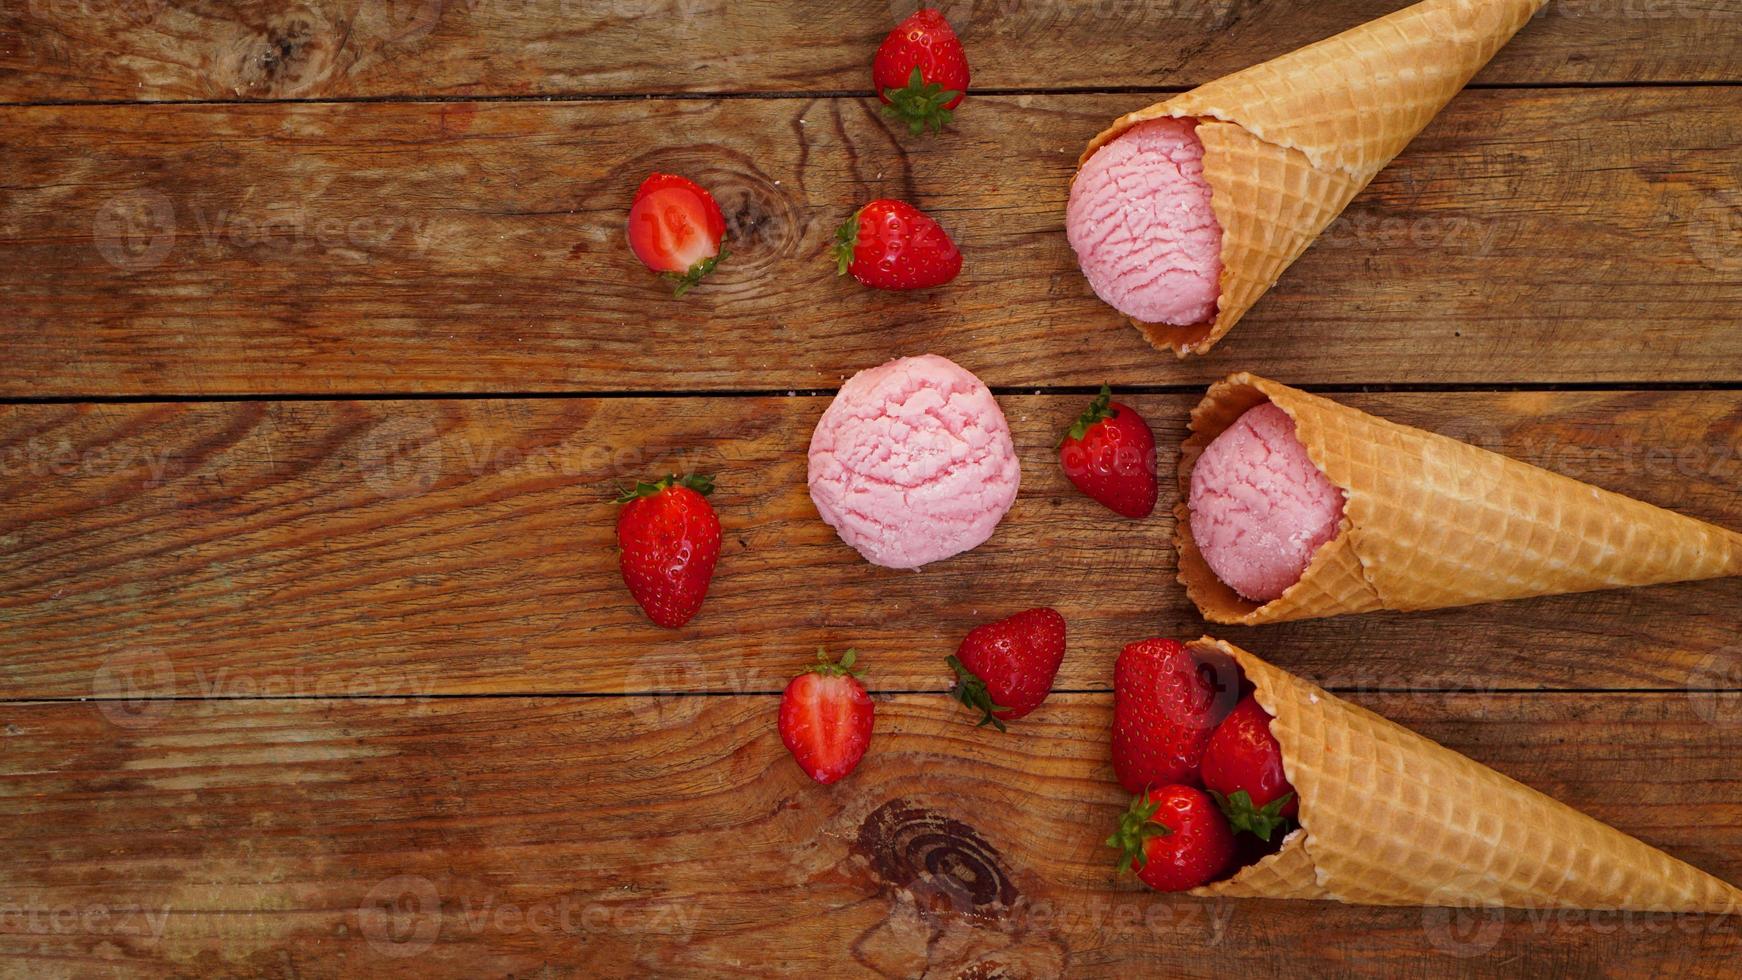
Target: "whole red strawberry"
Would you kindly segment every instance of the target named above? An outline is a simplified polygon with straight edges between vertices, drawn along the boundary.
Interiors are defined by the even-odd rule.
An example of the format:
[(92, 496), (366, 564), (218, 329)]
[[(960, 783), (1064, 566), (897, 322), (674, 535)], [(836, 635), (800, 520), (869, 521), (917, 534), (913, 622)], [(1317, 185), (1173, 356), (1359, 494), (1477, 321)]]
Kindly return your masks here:
[(619, 514), (617, 529), (621, 570), (628, 589), (653, 622), (666, 627), (680, 627), (697, 612), (704, 601), (720, 551), (722, 526), (705, 498), (714, 489), (710, 476), (679, 477), (674, 475), (652, 484), (641, 482), (618, 498), (623, 507)]
[(1120, 515), (1131, 518), (1143, 518), (1152, 514), (1158, 495), (1154, 435), (1145, 421), (1128, 406), (1112, 401), (1110, 387), (1103, 385), (1099, 394), (1066, 433), (1059, 447), (1060, 463), (1068, 479), (1083, 492)]
[(1172, 783), (1198, 784), (1202, 757), (1214, 729), (1232, 707), (1238, 684), (1232, 677), (1222, 678), (1212, 665), (1199, 663), (1187, 648), (1172, 639), (1149, 639), (1126, 646), (1115, 663), (1112, 757), (1115, 772), (1122, 786), (1134, 793)]
[(1045, 607), (1031, 609), (993, 623), (981, 625), (967, 633), (956, 654), (946, 659), (958, 678), (953, 695), (964, 704), (983, 713), (980, 725), (992, 724), (1003, 732), (1004, 722), (1025, 716), (1046, 699), (1066, 650), (1066, 624), (1060, 613)]
[(1274, 831), (1298, 813), (1298, 797), (1285, 775), (1280, 746), (1270, 730), (1271, 716), (1250, 696), (1243, 697), (1212, 734), (1202, 758), (1201, 774), (1205, 787), (1218, 797), (1218, 801), (1236, 831), (1248, 831), (1268, 841)]
[(726, 225), (719, 205), (707, 191), (685, 177), (655, 172), (642, 183), (634, 195), (627, 223), (627, 237), (633, 253), (646, 265), (674, 283), (674, 295), (681, 296), (705, 277), (729, 254), (720, 248)]
[(781, 697), (778, 726), (782, 741), (803, 770), (820, 784), (834, 783), (854, 770), (867, 749), (873, 729), (874, 704), (853, 669), (856, 654), (849, 649), (836, 664), (819, 649), (816, 665), (792, 679)]
[(954, 279), (961, 272), (962, 256), (945, 231), (933, 220), (906, 202), (881, 199), (866, 204), (838, 229), (834, 248), (838, 274), (851, 273), (860, 283), (873, 288), (892, 290), (921, 289), (941, 285)]
[(1138, 795), (1120, 821), (1119, 827), (1106, 843), (1120, 852), (1119, 867), (1133, 869), (1148, 886), (1164, 892), (1185, 891), (1211, 882), (1228, 870), (1236, 853), (1235, 838), (1223, 814), (1205, 792), (1189, 786), (1171, 784)]
[(952, 120), (952, 111), (961, 103), (971, 79), (965, 52), (953, 30), (937, 10), (922, 7), (892, 30), (877, 49), (873, 64), (873, 84), (887, 111), (906, 122), (914, 136), (929, 128), (936, 132)]

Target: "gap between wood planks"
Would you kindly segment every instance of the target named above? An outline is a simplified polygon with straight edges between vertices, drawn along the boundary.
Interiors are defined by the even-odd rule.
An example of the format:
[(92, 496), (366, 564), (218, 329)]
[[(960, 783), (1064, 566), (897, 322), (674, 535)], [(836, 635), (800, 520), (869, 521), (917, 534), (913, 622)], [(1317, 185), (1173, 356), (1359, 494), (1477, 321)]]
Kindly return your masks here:
[[(139, 395), (76, 395), (0, 397), (0, 406), (107, 404), (127, 405), (225, 403), (521, 400), (818, 397), (833, 396), (837, 389), (788, 388), (772, 389), (672, 390), (472, 391), (432, 392), (427, 391), (311, 393), (166, 393)], [(1297, 389), (1319, 394), (1496, 393), (1519, 392), (1627, 392), (1742, 391), (1742, 380), (1671, 382), (1629, 381), (1607, 382), (1433, 382), (1296, 384)], [(990, 386), (995, 396), (1036, 395), (1092, 395), (1099, 391), (1094, 385), (1035, 386), (994, 386)], [(1118, 394), (1187, 395), (1203, 393), (1207, 385), (1196, 383), (1112, 386)]]
[[(0, 697), (0, 705), (33, 705), (165, 702), (389, 701), (484, 700), (584, 700), (588, 699), (780, 697), (782, 690), (741, 691), (675, 691), (651, 690), (610, 692), (506, 692), (326, 695), (201, 695), (113, 697)], [(1658, 696), (1695, 691), (1702, 694), (1742, 694), (1742, 687), (1686, 688), (1617, 688), (1613, 687), (1565, 688), (1496, 687), (1483, 689), (1420, 687), (1354, 687), (1333, 685), (1322, 689), (1329, 693), (1357, 696), (1427, 695), (1453, 697), (1530, 696)], [(949, 695), (948, 689), (883, 689), (872, 687), (867, 692), (877, 697)], [(1052, 690), (1049, 695), (1110, 695), (1114, 691), (1110, 688), (1064, 688)]]
[[(250, 99), (186, 99), (136, 100), (112, 99), (0, 101), (0, 108), (83, 107), (242, 106), (396, 103), (405, 104), (485, 103), (577, 103), (663, 100), (684, 101), (841, 99), (872, 98), (872, 93), (865, 90), (785, 90), (760, 92), (555, 93), (531, 95), (412, 95), (293, 97)], [(1742, 80), (1671, 81), (1667, 80), (1524, 83), (1512, 82), (1470, 83), (1465, 90), (1534, 91), (1538, 90), (1716, 88), (1742, 87)], [(1188, 91), (1197, 86), (1065, 86), (1057, 87), (975, 87), (973, 94), (981, 96), (1097, 95), (1169, 95)]]

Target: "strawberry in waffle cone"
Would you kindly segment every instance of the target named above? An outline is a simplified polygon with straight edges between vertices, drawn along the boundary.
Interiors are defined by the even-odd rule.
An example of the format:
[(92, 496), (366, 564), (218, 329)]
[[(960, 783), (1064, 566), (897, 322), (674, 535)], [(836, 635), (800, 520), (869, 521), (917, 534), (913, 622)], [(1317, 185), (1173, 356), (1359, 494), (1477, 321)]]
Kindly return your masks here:
[(1066, 227), (1085, 275), (1098, 295), (1129, 318), (1155, 347), (1184, 355), (1205, 352), (1230, 330), (1286, 269), (1499, 49), (1542, 7), (1546, 0), (1428, 0), (1119, 118), (1087, 144), (1072, 187)]
[[(1175, 509), (1180, 581), (1203, 615), (1212, 622), (1248, 625), (1380, 610), (1422, 610), (1534, 596), (1742, 575), (1742, 535), (1430, 432), (1396, 424), (1251, 374), (1237, 374), (1212, 386), (1193, 413), (1179, 469), (1182, 502)], [(1238, 445), (1250, 428), (1256, 449)]]
[(1270, 729), (1279, 746), (1287, 779), (1299, 796), (1298, 826), (1274, 853), (1195, 893), (1235, 897), (1320, 898), (1355, 904), (1489, 906), (1718, 913), (1742, 912), (1742, 891), (1433, 741), (1341, 699), (1230, 644), (1205, 637), (1189, 646), (1204, 660), (1231, 659), (1254, 689), (1253, 697), (1271, 717)]

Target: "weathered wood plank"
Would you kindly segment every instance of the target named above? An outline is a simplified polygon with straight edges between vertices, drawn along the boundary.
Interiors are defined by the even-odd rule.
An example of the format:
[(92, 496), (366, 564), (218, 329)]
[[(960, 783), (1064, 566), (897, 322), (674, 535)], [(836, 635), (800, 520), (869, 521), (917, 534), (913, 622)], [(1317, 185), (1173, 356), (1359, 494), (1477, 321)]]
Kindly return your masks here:
[[(437, 94), (470, 96), (690, 92), (848, 91), (868, 88), (870, 56), (884, 34), (916, 4), (903, 0), (849, 0), (845, 3), (687, 0), (313, 0), (293, 5), (258, 0), (193, 4), (158, 0), (29, 0), (0, 7), (0, 96), (5, 101), (348, 98)], [(1309, 0), (1095, 2), (966, 0), (943, 5), (968, 47), (978, 87), (1190, 86), (1400, 8), (1404, 0)], [(1535, 83), (1735, 80), (1731, 40), (1742, 11), (1736, 0), (1556, 0), (1495, 61), (1478, 82)]]
[[(0, 704), (9, 779), (2, 784), (0, 955), (27, 972), (131, 969), (233, 975), (468, 975), (541, 971), (837, 975), (837, 971), (964, 976), (1321, 973), (1613, 974), (1649, 970), (1716, 976), (1732, 971), (1740, 949), (1735, 920), (1721, 918), (1472, 912), (1461, 930), (1430, 910), (1162, 898), (1115, 874), (1100, 843), (1123, 803), (1106, 758), (1107, 696), (1057, 695), (1014, 736), (973, 729), (953, 703), (936, 694), (882, 698), (872, 751), (851, 778), (828, 789), (812, 786), (787, 757), (774, 728), (774, 697), (336, 701), (161, 702), (144, 715), (117, 715), (93, 704)], [(1732, 763), (1742, 742), (1741, 714), (1704, 714), (1683, 695), (1373, 696), (1366, 704), (1718, 875), (1742, 877), (1742, 784)]]
[[(1206, 381), (1240, 367), (1299, 382), (1729, 381), (1742, 378), (1742, 291), (1733, 164), (1742, 134), (1742, 88), (1468, 92), (1376, 183), (1211, 357), (1180, 364), (1157, 353), (1088, 291), (1061, 229), (1071, 163), (1085, 138), (1142, 95), (987, 98), (950, 139), (905, 142), (862, 100), (740, 100), (530, 105), (422, 104), (205, 107), (0, 109), (7, 183), (0, 212), (1, 396), (459, 391), (770, 390), (829, 387), (860, 366), (919, 349), (979, 357), (988, 383), (1008, 386)], [(690, 172), (714, 188), (728, 212), (735, 254), (709, 284), (678, 301), (633, 259), (621, 239), (624, 209), (635, 184), (652, 168)], [(952, 286), (920, 295), (877, 293), (835, 276), (827, 251), (837, 224), (857, 204), (877, 196), (907, 197), (936, 212), (965, 248), (967, 271)]]
[[(879, 690), (938, 690), (950, 680), (942, 661), (972, 624), (1032, 605), (1055, 604), (1073, 630), (1060, 689), (1106, 689), (1112, 657), (1123, 644), (1148, 635), (1197, 636), (1205, 627), (1173, 580), (1169, 485), (1156, 517), (1138, 524), (1115, 517), (1070, 488), (1050, 449), (1087, 396), (1004, 396), (1023, 464), (1022, 496), (994, 538), (978, 550), (913, 574), (865, 564), (817, 516), (806, 491), (806, 446), (825, 397), (9, 406), (0, 418), (0, 697), (73, 697), (112, 693), (203, 695), (510, 692), (780, 691), (797, 653), (856, 645)], [(1717, 688), (1742, 686), (1742, 650), (1735, 633), (1740, 580), (1506, 603), (1417, 615), (1375, 615), (1226, 632), (1300, 671), (1337, 688)], [(1715, 522), (1742, 528), (1742, 392), (1432, 393), (1344, 396), (1350, 403), (1460, 437)], [(726, 547), (704, 610), (681, 632), (651, 627), (623, 589), (615, 562), (613, 484), (672, 470), (714, 472)], [(1132, 397), (1157, 430), (1164, 471), (1171, 471), (1192, 395)]]

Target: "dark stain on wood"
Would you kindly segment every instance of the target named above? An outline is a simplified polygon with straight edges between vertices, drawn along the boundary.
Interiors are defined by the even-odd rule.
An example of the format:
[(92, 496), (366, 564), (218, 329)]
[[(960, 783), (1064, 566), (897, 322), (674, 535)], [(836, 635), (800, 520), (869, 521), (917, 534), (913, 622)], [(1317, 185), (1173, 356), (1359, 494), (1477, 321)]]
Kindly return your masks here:
[(1004, 866), (1001, 854), (967, 823), (899, 798), (883, 804), (865, 818), (860, 827), (856, 848), (882, 887), (906, 893), (925, 912), (997, 917), (1012, 908), (1021, 896)]

